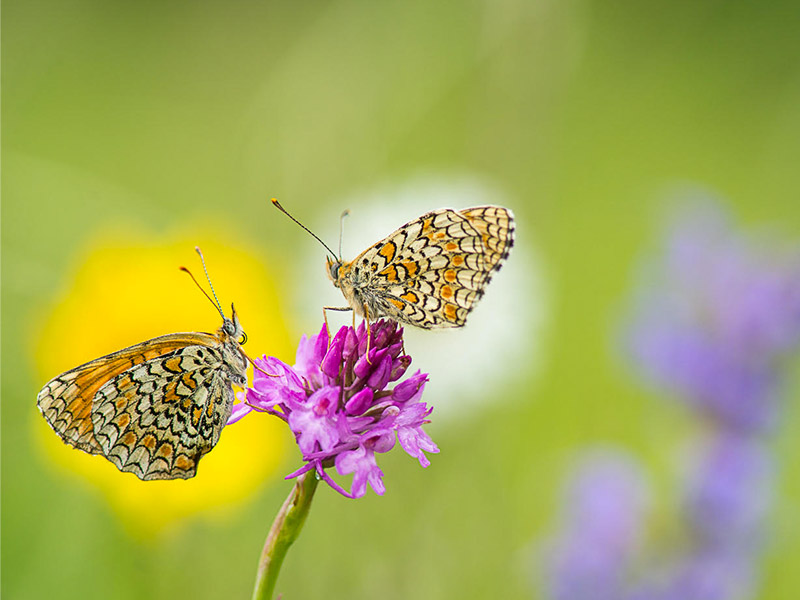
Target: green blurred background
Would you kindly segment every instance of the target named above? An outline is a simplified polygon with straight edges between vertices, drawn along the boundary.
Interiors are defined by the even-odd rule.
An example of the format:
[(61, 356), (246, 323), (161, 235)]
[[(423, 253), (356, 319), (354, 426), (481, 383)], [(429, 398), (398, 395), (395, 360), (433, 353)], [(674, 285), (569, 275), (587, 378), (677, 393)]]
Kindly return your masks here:
[[(584, 444), (614, 444), (635, 452), (650, 470), (659, 496), (671, 497), (675, 445), (693, 429), (685, 412), (649, 395), (620, 358), (615, 339), (640, 255), (650, 249), (665, 209), (664, 191), (689, 181), (726, 197), (735, 216), (748, 226), (780, 222), (792, 237), (800, 237), (800, 7), (797, 3), (584, 1), (400, 2), (130, 2), (62, 0), (6, 0), (2, 6), (2, 594), (4, 598), (248, 598), (263, 537), (289, 486), (273, 475), (217, 520), (196, 515), (153, 535), (137, 536), (91, 483), (47, 465), (37, 431), (36, 392), (52, 374), (37, 364), (43, 320), (98, 235), (133, 227), (159, 237), (198, 222), (215, 224), (220, 239), (244, 245), (269, 266), (284, 306), (292, 304), (287, 278), (324, 277), (322, 269), (301, 273), (296, 244), (313, 244), (267, 206), (266, 197), (278, 196), (299, 215), (311, 215), (354, 190), (432, 172), (475, 174), (502, 188), (544, 264), (551, 296), (547, 339), (536, 340), (546, 359), (536, 375), (512, 371), (500, 389), (486, 389), (486, 410), (429, 428), (442, 451), (426, 471), (399, 451), (380, 457), (389, 490), (353, 502), (321, 487), (304, 533), (288, 557), (278, 587), (289, 598), (540, 598), (535, 557), (537, 546), (552, 532), (566, 470)], [(797, 376), (774, 445), (779, 457), (778, 493), (758, 598), (795, 598), (800, 585), (800, 461)], [(100, 327), (89, 312), (80, 316), (87, 337)], [(278, 471), (296, 468), (291, 449)], [(304, 331), (285, 318), (293, 341)], [(245, 293), (227, 286), (225, 299)]]

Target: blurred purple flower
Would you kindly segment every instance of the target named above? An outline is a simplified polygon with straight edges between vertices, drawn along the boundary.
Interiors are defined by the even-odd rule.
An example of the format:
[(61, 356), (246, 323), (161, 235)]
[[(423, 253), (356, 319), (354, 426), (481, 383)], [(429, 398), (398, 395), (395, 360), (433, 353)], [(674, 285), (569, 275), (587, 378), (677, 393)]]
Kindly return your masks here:
[[(244, 401), (236, 405), (228, 423), (234, 423), (253, 410), (271, 414), (286, 421), (295, 437), (306, 464), (286, 478), (292, 478), (313, 469), (332, 487), (347, 497), (356, 498), (364, 495), (368, 483), (378, 495), (384, 493), (383, 474), (377, 465), (375, 454), (389, 451), (394, 447), (396, 435), (402, 448), (425, 467), (430, 464), (424, 452), (437, 453), (439, 449), (422, 429), (432, 410), (420, 401), (428, 376), (418, 371), (389, 390), (389, 384), (402, 378), (412, 359), (403, 353), (403, 330), (391, 321), (379, 321), (371, 325), (370, 349), (367, 356), (367, 332), (363, 324), (357, 329), (343, 326), (330, 341), (326, 325), (316, 336), (302, 338), (298, 347), (295, 366), (291, 367), (276, 358), (266, 356), (255, 361), (258, 367), (273, 377), (255, 369), (253, 386), (244, 392)], [(352, 490), (348, 493), (326, 473), (325, 469), (334, 464), (340, 475), (353, 474)]]
[(641, 472), (633, 462), (623, 454), (603, 453), (588, 457), (579, 465), (567, 489), (562, 533), (548, 546), (546, 567), (549, 597), (558, 600), (615, 600), (621, 598), (626, 586), (631, 559), (636, 554), (646, 508), (645, 487)]
[(713, 419), (724, 422), (728, 427), (744, 431), (758, 431), (766, 429), (775, 421), (776, 399), (779, 383), (771, 365), (740, 359), (741, 348), (733, 348), (706, 331), (698, 330), (683, 323), (659, 322), (654, 320), (645, 327), (641, 322), (632, 335), (631, 349), (645, 376), (677, 394), (687, 403)]
[(668, 588), (671, 598), (675, 600), (736, 600), (751, 597), (753, 592), (754, 568), (753, 555), (733, 547), (697, 551), (690, 553), (676, 569)]
[(627, 600), (738, 600), (752, 597), (758, 553), (760, 552), (766, 516), (770, 498), (771, 466), (768, 454), (761, 443), (752, 438), (723, 430), (694, 454), (683, 506), (689, 537), (688, 547), (669, 564), (652, 565), (646, 580), (636, 583)]
[(687, 318), (696, 325), (704, 326), (714, 331), (746, 356), (770, 356), (793, 348), (800, 340), (800, 249), (796, 246), (782, 245), (768, 231), (760, 237), (745, 236), (732, 225), (726, 213), (714, 204), (688, 210), (675, 221), (666, 241), (662, 289), (675, 284), (675, 297), (683, 297), (683, 304), (689, 307)]
[(647, 278), (638, 299), (634, 320), (629, 330), (630, 349), (634, 360), (652, 381), (673, 391), (728, 427), (740, 430), (763, 431), (775, 422), (776, 402), (781, 383), (779, 358), (800, 345), (800, 251), (796, 248), (778, 250), (734, 231), (721, 211), (708, 207), (687, 214), (677, 221), (667, 237), (663, 258), (648, 265)]
[(738, 435), (722, 432), (700, 452), (688, 482), (685, 502), (687, 521), (692, 530), (696, 546), (711, 551), (720, 548), (735, 548), (740, 554), (759, 547), (771, 496), (771, 458), (760, 441)]
[(779, 401), (783, 385), (783, 358), (800, 345), (800, 251), (746, 238), (734, 231), (721, 211), (708, 206), (677, 221), (669, 235), (661, 259), (648, 264), (646, 284), (639, 290), (633, 319), (627, 331), (628, 348), (635, 363), (649, 380), (670, 390), (705, 417), (707, 439), (691, 453), (682, 509), (688, 539), (673, 555), (646, 562), (632, 550), (631, 540), (639, 538), (642, 518), (620, 491), (616, 510), (634, 513), (628, 521), (605, 508), (607, 493), (596, 482), (613, 480), (605, 466), (590, 464), (579, 472), (580, 485), (572, 484), (573, 492), (587, 497), (568, 504), (567, 526), (551, 560), (551, 597), (560, 600), (592, 598), (630, 600), (738, 600), (752, 597), (757, 565), (772, 489), (772, 463), (762, 438), (778, 420)]
[(754, 578), (753, 557), (745, 552), (739, 552), (733, 548), (725, 551), (703, 552), (694, 551), (683, 557), (677, 563), (655, 566), (645, 581), (641, 581), (632, 586), (632, 591), (622, 597), (626, 600), (741, 600), (752, 597)]

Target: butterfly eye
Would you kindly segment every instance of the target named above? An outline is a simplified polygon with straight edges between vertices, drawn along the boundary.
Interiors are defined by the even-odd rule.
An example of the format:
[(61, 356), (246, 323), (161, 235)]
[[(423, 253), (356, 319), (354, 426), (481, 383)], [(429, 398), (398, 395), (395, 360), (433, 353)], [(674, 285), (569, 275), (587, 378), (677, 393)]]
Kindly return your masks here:
[(329, 268), (331, 276), (334, 280), (338, 278), (339, 273), (340, 263), (336, 262), (337, 263), (331, 263)]
[(242, 332), (242, 334), (241, 338), (239, 342), (240, 345), (244, 345), (247, 342), (248, 338), (247, 334), (244, 332)]

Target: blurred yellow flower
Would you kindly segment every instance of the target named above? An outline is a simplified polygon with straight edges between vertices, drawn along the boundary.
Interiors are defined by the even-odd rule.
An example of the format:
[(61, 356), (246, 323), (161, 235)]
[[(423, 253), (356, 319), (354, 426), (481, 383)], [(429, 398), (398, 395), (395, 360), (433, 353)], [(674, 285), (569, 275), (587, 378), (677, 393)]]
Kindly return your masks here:
[[(178, 266), (188, 266), (200, 282), (206, 282), (194, 246), (202, 247), (212, 281), (225, 311), (229, 314), (232, 300), (249, 339), (245, 350), (252, 355), (266, 354), (289, 357), (292, 351), (272, 272), (240, 243), (223, 242), (205, 226), (196, 235), (176, 232), (158, 238), (126, 232), (115, 236), (108, 233), (90, 242), (73, 275), (47, 314), (41, 318), (35, 358), (43, 383), (51, 377), (94, 358), (162, 334), (184, 331), (214, 332), (222, 323), (217, 312)], [(39, 415), (35, 418), (37, 437), (45, 451), (45, 461), (85, 479), (103, 491), (131, 531), (147, 536), (186, 517), (203, 512), (222, 513), (224, 508), (247, 498), (269, 478), (273, 478), (288, 449), (288, 431), (274, 419), (253, 419), (225, 429), (218, 445), (201, 462), (195, 479), (143, 482), (131, 474), (123, 473), (102, 457), (89, 455), (64, 444)], [(35, 412), (35, 399), (30, 403)]]

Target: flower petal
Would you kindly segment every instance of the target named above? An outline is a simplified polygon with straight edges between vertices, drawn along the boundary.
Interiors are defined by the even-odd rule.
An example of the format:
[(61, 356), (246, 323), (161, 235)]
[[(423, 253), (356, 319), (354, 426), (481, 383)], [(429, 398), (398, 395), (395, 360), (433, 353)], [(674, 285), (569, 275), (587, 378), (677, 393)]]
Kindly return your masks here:
[(424, 385), (429, 380), (427, 375), (418, 370), (413, 376), (397, 385), (392, 392), (392, 399), (398, 402), (417, 402), (420, 398), (424, 389)]
[(382, 390), (389, 382), (391, 373), (392, 361), (391, 357), (387, 352), (383, 357), (374, 367), (367, 381), (367, 385), (374, 390)]
[(350, 400), (348, 400), (345, 406), (346, 412), (350, 415), (359, 415), (365, 412), (372, 403), (374, 394), (371, 388), (364, 388), (352, 396)]
[(337, 333), (330, 345), (321, 363), (322, 372), (329, 377), (333, 379), (338, 378), (342, 364), (342, 359), (344, 342), (347, 335), (347, 327), (343, 327)]
[(300, 449), (304, 456), (315, 452), (318, 446), (324, 453), (330, 451), (339, 441), (337, 422), (335, 416), (339, 390), (334, 387), (328, 387), (314, 393), (305, 404), (294, 407), (288, 416), (288, 422), (291, 429), (295, 434)]
[(365, 495), (367, 482), (379, 496), (384, 494), (385, 488), (382, 481), (383, 473), (377, 465), (373, 452), (361, 446), (357, 449), (339, 454), (335, 461), (337, 472), (341, 475), (353, 474), (351, 489), (352, 497), (357, 498)]

